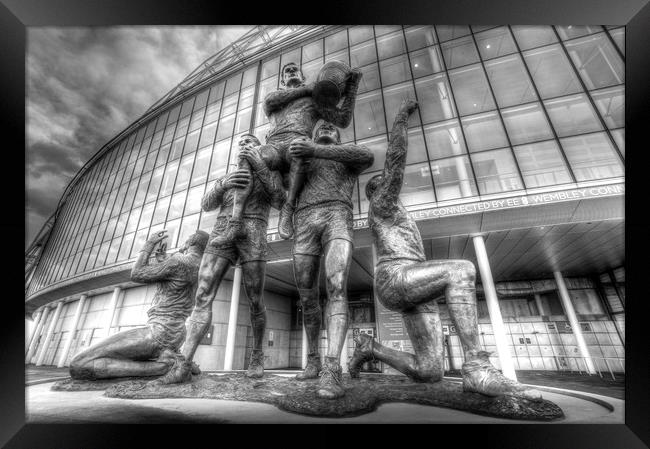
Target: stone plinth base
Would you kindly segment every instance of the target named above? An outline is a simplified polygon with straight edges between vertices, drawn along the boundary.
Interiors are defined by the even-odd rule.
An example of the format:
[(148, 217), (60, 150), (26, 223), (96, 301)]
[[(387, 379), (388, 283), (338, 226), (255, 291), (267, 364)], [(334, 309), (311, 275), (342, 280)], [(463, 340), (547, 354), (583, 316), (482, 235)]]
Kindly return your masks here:
[(107, 397), (131, 399), (180, 398), (204, 398), (260, 402), (272, 404), (283, 410), (306, 415), (329, 417), (347, 417), (368, 413), (376, 409), (383, 402), (407, 402), (455, 409), (494, 417), (524, 420), (550, 421), (565, 417), (562, 411), (556, 404), (546, 400), (536, 401), (506, 396), (488, 397), (480, 394), (463, 392), (461, 384), (444, 380), (433, 384), (416, 383), (403, 376), (377, 375), (367, 374), (358, 379), (351, 379), (344, 374), (345, 397), (333, 400), (317, 398), (318, 379), (299, 381), (292, 378), (266, 374), (262, 379), (247, 379), (244, 374), (235, 373), (223, 375), (195, 375), (191, 383), (168, 385), (151, 385), (145, 380), (78, 381), (70, 379), (58, 382), (51, 388), (60, 391), (104, 390)]

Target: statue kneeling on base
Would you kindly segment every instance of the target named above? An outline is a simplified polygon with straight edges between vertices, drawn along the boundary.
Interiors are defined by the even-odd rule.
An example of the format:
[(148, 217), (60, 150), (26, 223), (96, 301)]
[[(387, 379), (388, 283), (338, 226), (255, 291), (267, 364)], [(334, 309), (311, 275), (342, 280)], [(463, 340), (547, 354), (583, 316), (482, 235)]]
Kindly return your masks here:
[(374, 359), (384, 362), (419, 382), (436, 382), (442, 380), (444, 368), (443, 357), (443, 332), (436, 298), (444, 294), (451, 319), (457, 330), (467, 359), (462, 368), (463, 390), (492, 396), (509, 395), (535, 400), (542, 399), (539, 392), (507, 378), (489, 362), (489, 353), (480, 349), (475, 288), (475, 268), (472, 262), (465, 260), (426, 260), (421, 237), (416, 224), (398, 199), (403, 182), (407, 150), (407, 124), (409, 116), (417, 109), (417, 102), (405, 101), (401, 105), (392, 129), (383, 173), (370, 179), (366, 187), (366, 194), (369, 201), (369, 225), (373, 233), (377, 255), (374, 281), (376, 293), (381, 304), (390, 310), (401, 312), (415, 355), (386, 347), (367, 335), (361, 334), (355, 339), (357, 346), (349, 365), (351, 377), (358, 377), (361, 365), (366, 361)]
[[(153, 235), (145, 244), (131, 272), (131, 280), (143, 283), (158, 283), (152, 306), (148, 311), (148, 325), (116, 333), (76, 355), (70, 364), (70, 374), (73, 379), (82, 379), (91, 380), (122, 377), (145, 377), (165, 375), (173, 365), (182, 362), (179, 350), (185, 339), (186, 332), (185, 321), (192, 311), (198, 278), (199, 265), (209, 237), (206, 232), (198, 231), (189, 237), (178, 252), (168, 257), (163, 250), (156, 254), (157, 263), (150, 265), (149, 260), (153, 251), (167, 236), (166, 231), (162, 231)], [(197, 366), (193, 364), (192, 371), (196, 374), (201, 373)]]

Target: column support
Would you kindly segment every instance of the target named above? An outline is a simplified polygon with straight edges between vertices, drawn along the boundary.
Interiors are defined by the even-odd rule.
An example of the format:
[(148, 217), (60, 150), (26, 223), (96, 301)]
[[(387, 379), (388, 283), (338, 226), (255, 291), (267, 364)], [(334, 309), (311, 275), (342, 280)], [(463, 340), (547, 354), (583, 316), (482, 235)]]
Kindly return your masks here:
[(340, 359), (340, 364), (343, 373), (347, 373), (348, 371), (348, 347), (347, 336), (347, 332), (346, 330), (346, 335), (341, 352)]
[(306, 330), (304, 320), (304, 316), (303, 314), (302, 335), (302, 348), (301, 352), (302, 362), (302, 369), (305, 369), (307, 365), (308, 357), (308, 342)]
[(575, 336), (577, 345), (587, 368), (587, 372), (590, 374), (596, 374), (595, 366), (591, 357), (576, 315), (575, 309), (572, 303), (562, 275), (560, 271), (554, 271), (554, 275), (565, 314), (566, 314)]
[(541, 297), (539, 293), (535, 293), (534, 296), (535, 301), (538, 311), (539, 315), (542, 316), (546, 315), (541, 299)]
[(25, 356), (28, 352), (37, 330), (38, 330), (38, 326), (40, 325), (40, 321), (42, 313), (42, 310), (38, 310), (34, 318), (34, 322), (33, 326), (32, 331), (28, 337), (26, 339)]
[(230, 309), (227, 334), (224, 362), (224, 370), (232, 370), (234, 356), (237, 321), (239, 304), (241, 280), (242, 278), (242, 269), (240, 265), (237, 265), (234, 269), (234, 271)]
[(514, 366), (507, 341), (506, 332), (499, 306), (498, 299), (485, 246), (484, 240), (482, 235), (472, 235), (475, 250), (489, 314), (494, 334), (497, 351), (502, 371), (505, 376), (515, 381), (517, 380), (515, 372)]
[(61, 300), (57, 305), (53, 318), (47, 331), (46, 336), (39, 350), (35, 365), (37, 366), (41, 366), (45, 357), (46, 352), (52, 337), (62, 309), (63, 303)]
[(87, 296), (85, 293), (80, 298), (78, 302), (74, 317), (69, 330), (69, 337), (66, 342), (56, 367), (64, 367), (74, 338), (78, 325), (83, 307), (84, 307)]
[(50, 309), (48, 305), (44, 306), (40, 315), (39, 322), (34, 331), (34, 334), (31, 339), (29, 348), (25, 359), (25, 363), (29, 364), (34, 356), (37, 348), (38, 337), (39, 337), (43, 329), (43, 327), (46, 322)]
[(106, 329), (105, 338), (110, 335), (110, 331), (117, 306), (118, 301), (121, 290), (121, 287), (115, 287), (111, 298), (109, 306), (108, 315), (106, 319), (104, 328)]

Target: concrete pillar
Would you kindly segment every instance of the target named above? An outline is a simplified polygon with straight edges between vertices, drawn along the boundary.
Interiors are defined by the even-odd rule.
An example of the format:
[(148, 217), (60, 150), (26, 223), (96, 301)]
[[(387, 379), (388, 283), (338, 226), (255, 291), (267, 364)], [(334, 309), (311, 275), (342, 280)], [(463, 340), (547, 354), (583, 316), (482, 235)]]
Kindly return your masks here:
[(566, 314), (572, 328), (581, 355), (585, 363), (589, 374), (596, 374), (595, 366), (591, 357), (579, 324), (575, 310), (572, 303), (562, 275), (560, 271), (554, 271), (554, 275), (565, 314)]
[(79, 299), (73, 320), (69, 330), (69, 337), (66, 342), (56, 367), (64, 367), (71, 347), (80, 318), (82, 310), (85, 304), (86, 298), (87, 300), (87, 295), (83, 294)]
[(33, 335), (31, 339), (30, 344), (26, 357), (25, 361), (28, 365), (34, 356), (39, 337), (45, 324), (50, 310), (49, 306), (45, 306), (42, 310), (37, 326), (35, 327)]
[(121, 293), (121, 287), (115, 287), (109, 304), (108, 314), (105, 321), (104, 328), (106, 329), (105, 333), (105, 337), (108, 337), (110, 335), (110, 331), (117, 306), (120, 293)]
[(241, 280), (242, 276), (242, 269), (239, 265), (235, 267), (234, 272), (229, 319), (228, 324), (224, 363), (224, 370), (232, 370), (234, 355), (238, 312), (240, 293)]
[(308, 343), (306, 330), (304, 321), (304, 317), (303, 315), (302, 337), (302, 369), (305, 369), (307, 365), (308, 357)]
[(63, 303), (61, 300), (57, 305), (53, 318), (48, 328), (47, 332), (39, 350), (35, 365), (38, 366), (42, 365), (45, 356), (50, 342), (52, 337), (62, 309)]
[(490, 319), (493, 329), (497, 351), (503, 374), (507, 377), (513, 380), (517, 380), (514, 367), (507, 340), (505, 328), (500, 310), (498, 300), (486, 250), (484, 240), (482, 235), (474, 235), (472, 237), (476, 254)]
[(340, 359), (340, 363), (342, 370), (343, 374), (344, 373), (348, 372), (348, 349), (347, 334), (347, 330), (346, 333), (346, 338), (345, 338), (341, 352)]
[(541, 299), (541, 297), (539, 293), (535, 293), (534, 295), (535, 303), (537, 307), (539, 315), (542, 316), (546, 315)]
[[(42, 315), (43, 310), (39, 310), (35, 315), (31, 333), (26, 336), (25, 343), (25, 354), (26, 356), (28, 352), (32, 342), (35, 337), (38, 327), (40, 323), (40, 319)], [(26, 326), (27, 328), (27, 323)]]

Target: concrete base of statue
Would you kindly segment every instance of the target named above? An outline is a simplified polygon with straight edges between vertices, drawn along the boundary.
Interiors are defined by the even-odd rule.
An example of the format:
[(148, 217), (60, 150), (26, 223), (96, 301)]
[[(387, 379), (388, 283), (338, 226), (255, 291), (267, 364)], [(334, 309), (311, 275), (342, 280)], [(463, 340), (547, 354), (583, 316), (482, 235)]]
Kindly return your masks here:
[(345, 391), (344, 397), (332, 400), (318, 398), (316, 393), (319, 386), (319, 379), (298, 381), (290, 377), (266, 374), (262, 379), (249, 379), (242, 372), (220, 375), (205, 375), (193, 376), (192, 382), (184, 384), (152, 385), (141, 379), (119, 379), (96, 381), (84, 381), (68, 379), (56, 383), (51, 389), (58, 391), (106, 390), (104, 396), (127, 399), (196, 398), (232, 400), (268, 403), (286, 411), (306, 415), (328, 417), (346, 417), (362, 415), (374, 411), (382, 403), (403, 402), (450, 408), (481, 415), (518, 420), (547, 421), (556, 420), (565, 417), (562, 409), (552, 402), (545, 400), (535, 401), (507, 396), (490, 397), (475, 393), (463, 392), (460, 383), (444, 380), (433, 384), (416, 383), (404, 376), (392, 375), (362, 374), (360, 379), (351, 379), (345, 374), (343, 378)]

